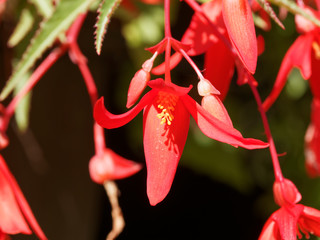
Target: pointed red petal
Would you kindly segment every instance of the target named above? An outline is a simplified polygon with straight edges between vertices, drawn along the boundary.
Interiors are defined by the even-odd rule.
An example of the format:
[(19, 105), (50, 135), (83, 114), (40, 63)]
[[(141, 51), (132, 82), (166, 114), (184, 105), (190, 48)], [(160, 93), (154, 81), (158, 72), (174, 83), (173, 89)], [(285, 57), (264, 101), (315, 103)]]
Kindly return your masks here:
[(107, 111), (107, 110), (104, 106), (104, 99), (102, 96), (96, 103), (94, 109), (94, 118), (99, 125), (105, 128), (110, 129), (117, 128), (122, 126), (126, 124), (132, 120), (146, 105), (151, 103), (153, 98), (157, 95), (156, 91), (150, 91), (144, 96), (136, 106), (127, 112), (123, 114), (117, 115), (115, 115)]
[(270, 217), (265, 224), (260, 235), (258, 240), (279, 240), (281, 239), (279, 234), (279, 230), (277, 225), (275, 221)]
[(224, 99), (229, 89), (230, 84), (234, 71), (234, 59), (230, 51), (226, 47), (223, 42), (218, 41), (205, 53), (205, 77), (211, 82), (213, 86), (219, 90), (220, 94), (219, 96), (222, 101)]
[(223, 0), (223, 16), (226, 27), (231, 40), (241, 60), (248, 70), (249, 72), (254, 73), (256, 69), (257, 59), (257, 43), (254, 25), (251, 10), (249, 5), (248, 0)]
[(96, 155), (90, 159), (89, 166), (89, 171), (91, 179), (98, 184), (102, 184), (106, 181), (110, 180), (114, 180), (126, 178), (140, 171), (142, 167), (141, 164), (136, 163), (130, 160), (124, 158), (114, 152), (110, 149), (106, 149), (102, 155)]
[(176, 169), (184, 147), (187, 137), (188, 132), (190, 115), (181, 101), (179, 100), (176, 105), (173, 114), (174, 118), (170, 126), (165, 123), (161, 124), (161, 119), (156, 115), (161, 113), (156, 99), (152, 105), (148, 105), (144, 113), (144, 148), (147, 167), (147, 194), (151, 205), (155, 205), (163, 200), (169, 192), (175, 175)]
[(213, 139), (230, 144), (234, 146), (240, 146), (248, 149), (252, 149), (263, 148), (268, 147), (268, 144), (263, 142), (259, 140), (248, 138), (243, 138), (240, 132), (235, 129), (226, 123), (222, 122), (216, 118), (211, 115), (205, 110), (189, 96), (185, 95), (185, 96), (181, 97), (187, 108), (197, 123), (200, 129), (204, 134)]
[(270, 94), (264, 102), (263, 106), (266, 112), (275, 101), (279, 95), (283, 88), (286, 82), (288, 75), (293, 67), (298, 67), (301, 71), (302, 74), (305, 79), (309, 78), (311, 74), (311, 47), (313, 36), (309, 34), (299, 36), (289, 49), (286, 54), (282, 62), (276, 79), (272, 90)]
[(39, 225), (34, 215), (33, 214), (31, 209), (20, 188), (18, 184), (13, 176), (10, 172), (4, 160), (0, 154), (0, 169), (9, 182), (14, 193), (21, 210), (23, 213), (29, 225), (40, 240), (47, 240), (46, 236), (45, 235)]

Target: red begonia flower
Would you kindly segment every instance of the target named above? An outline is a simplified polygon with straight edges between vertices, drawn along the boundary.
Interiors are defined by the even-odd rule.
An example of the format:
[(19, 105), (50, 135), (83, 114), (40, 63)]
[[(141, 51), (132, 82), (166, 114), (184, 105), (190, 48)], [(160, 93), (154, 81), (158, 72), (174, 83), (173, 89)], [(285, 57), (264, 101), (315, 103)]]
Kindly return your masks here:
[[(300, 16), (296, 15), (296, 22), (297, 28), (300, 32), (303, 31), (303, 34), (298, 37), (288, 50), (282, 62), (276, 79), (272, 90), (270, 94), (264, 102), (263, 105), (265, 110), (268, 110), (275, 101), (281, 92), (286, 82), (288, 76), (291, 71), (296, 66), (300, 71), (304, 79), (309, 79), (310, 83), (311, 89), (314, 95), (320, 97), (320, 86), (319, 82), (320, 72), (320, 49), (319, 45), (320, 41), (320, 28), (315, 26), (310, 22)], [(310, 10), (310, 13), (314, 13), (315, 16), (317, 14)]]
[(258, 240), (297, 240), (297, 234), (300, 240), (302, 236), (300, 232), (306, 235), (306, 238), (309, 238), (309, 233), (320, 236), (320, 211), (297, 203), (301, 200), (301, 195), (294, 184), (290, 180), (286, 179), (282, 179), (281, 181), (276, 181), (273, 188), (275, 197), (276, 203), (280, 205), (280, 209), (273, 213), (264, 226), (260, 236)]
[(126, 124), (130, 121), (144, 108), (143, 121), (143, 133), (144, 149), (148, 174), (147, 177), (147, 193), (151, 205), (155, 205), (164, 199), (170, 190), (177, 166), (183, 150), (188, 134), (190, 114), (193, 116), (202, 132), (209, 137), (235, 146), (239, 146), (250, 149), (261, 148), (267, 147), (269, 145), (259, 140), (243, 138), (241, 134), (228, 123), (224, 123), (213, 116), (193, 100), (188, 94), (191, 88), (180, 87), (172, 83), (167, 83), (160, 79), (149, 81), (148, 85), (153, 89), (142, 98), (138, 104), (126, 113), (119, 115), (114, 115), (107, 111), (104, 106), (103, 98), (97, 101), (94, 110), (94, 117), (98, 124), (105, 128), (110, 129), (120, 127)]
[(102, 185), (105, 181), (112, 180), (122, 179), (130, 176), (136, 173), (141, 170), (141, 164), (136, 163), (130, 160), (124, 158), (114, 152), (110, 149), (105, 149), (102, 155), (96, 155), (90, 159), (89, 166), (89, 171), (91, 179), (95, 182)]
[(0, 236), (10, 235), (19, 233), (26, 234), (30, 234), (32, 233), (29, 226), (39, 238), (39, 239), (43, 240), (47, 239), (37, 222), (24, 196), (15, 179), (9, 170), (2, 156), (0, 154)]
[(296, 204), (292, 206), (284, 206), (272, 214), (264, 226), (260, 236), (258, 240), (297, 240), (297, 234), (300, 239), (302, 237), (300, 231), (307, 236), (305, 237), (309, 239), (309, 233), (314, 234), (312, 235), (320, 236), (320, 211), (316, 209), (299, 204)]

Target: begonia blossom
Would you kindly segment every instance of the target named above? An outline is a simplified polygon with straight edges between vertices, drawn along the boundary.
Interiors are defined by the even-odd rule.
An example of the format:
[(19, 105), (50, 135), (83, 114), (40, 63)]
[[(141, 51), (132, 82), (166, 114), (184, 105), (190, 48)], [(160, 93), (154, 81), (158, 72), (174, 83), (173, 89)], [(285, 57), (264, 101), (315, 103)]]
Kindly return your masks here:
[(95, 182), (102, 185), (105, 181), (114, 180), (125, 178), (130, 176), (138, 172), (142, 168), (141, 164), (136, 163), (130, 160), (125, 159), (110, 149), (106, 148), (102, 154), (98, 154), (91, 158), (89, 164), (89, 172), (91, 179)]
[(310, 233), (317, 236), (320, 236), (320, 211), (316, 209), (300, 204), (296, 204), (301, 200), (301, 195), (295, 186), (290, 180), (286, 179), (282, 179), (280, 182), (276, 181), (274, 185), (274, 195), (276, 203), (280, 205), (280, 209), (279, 209), (272, 214), (265, 224), (261, 233), (258, 240), (296, 240), (298, 235), (300, 240), (302, 236), (301, 233), (305, 234), (308, 239)]
[(172, 83), (163, 81), (162, 79), (156, 79), (147, 84), (153, 89), (144, 95), (137, 105), (126, 113), (119, 115), (112, 114), (105, 109), (103, 99), (98, 100), (94, 109), (94, 117), (98, 124), (105, 128), (110, 129), (121, 127), (131, 121), (143, 108), (143, 135), (144, 149), (148, 174), (147, 177), (147, 193), (151, 205), (155, 205), (164, 199), (170, 190), (177, 166), (183, 150), (188, 135), (190, 113), (197, 123), (201, 131), (210, 138), (236, 146), (240, 146), (249, 149), (264, 148), (269, 145), (259, 140), (242, 137), (241, 133), (227, 123), (221, 121), (209, 113), (192, 99), (188, 94), (191, 88), (180, 87)]

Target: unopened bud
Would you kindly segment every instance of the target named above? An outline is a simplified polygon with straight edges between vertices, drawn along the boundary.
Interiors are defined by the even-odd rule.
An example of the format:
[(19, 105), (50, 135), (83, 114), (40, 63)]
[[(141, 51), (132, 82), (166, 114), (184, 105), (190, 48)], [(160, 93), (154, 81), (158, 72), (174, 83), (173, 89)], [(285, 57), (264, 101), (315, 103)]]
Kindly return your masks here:
[(141, 164), (126, 159), (120, 156), (114, 152), (110, 149), (105, 149), (104, 153), (99, 155), (92, 157), (89, 163), (89, 173), (92, 180), (100, 185), (106, 181), (120, 179), (128, 177), (138, 172), (142, 168)]
[(300, 193), (292, 181), (288, 180), (289, 179), (285, 179), (282, 181), (276, 181), (273, 186), (274, 198), (276, 203), (280, 206), (282, 206), (288, 204), (294, 204), (300, 201), (301, 199), (302, 198)]
[(134, 76), (130, 83), (127, 98), (127, 105), (126, 103), (127, 108), (129, 108), (133, 105), (134, 105), (146, 87), (150, 79), (150, 73), (144, 70), (145, 69), (140, 69)]
[(232, 122), (228, 114), (228, 113), (219, 97), (214, 95), (206, 95), (208, 96), (204, 96), (201, 103), (202, 107), (206, 110), (213, 116), (222, 122), (230, 126), (233, 126)]
[(207, 96), (211, 94), (214, 94), (219, 95), (220, 93), (208, 80), (203, 78), (203, 79), (200, 80), (197, 87), (198, 87), (198, 92), (200, 96)]

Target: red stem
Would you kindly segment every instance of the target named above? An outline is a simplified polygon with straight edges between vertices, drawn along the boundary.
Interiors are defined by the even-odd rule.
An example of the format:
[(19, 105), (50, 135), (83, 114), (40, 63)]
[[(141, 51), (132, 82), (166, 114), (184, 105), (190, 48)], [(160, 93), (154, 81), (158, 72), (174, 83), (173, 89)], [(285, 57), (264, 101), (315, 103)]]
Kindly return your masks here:
[(170, 20), (170, 0), (164, 0), (164, 6), (165, 22), (165, 37), (171, 37), (171, 33)]
[(171, 37), (166, 38), (168, 39), (167, 44), (166, 42), (165, 57), (165, 81), (167, 82), (171, 82), (171, 78), (170, 65), (171, 49)]
[(261, 99), (256, 87), (256, 85), (253, 80), (252, 78), (253, 78), (249, 73), (248, 75), (248, 79), (249, 77), (248, 83), (251, 89), (258, 106), (258, 109), (260, 113), (265, 131), (269, 144), (269, 149), (271, 156), (274, 169), (275, 177), (276, 181), (280, 181), (279, 182), (283, 181), (284, 177), (283, 177), (278, 158), (278, 156), (273, 138), (271, 132), (268, 122), (266, 114), (263, 108)]
[[(85, 57), (82, 53), (78, 46), (77, 42), (74, 42), (70, 44), (70, 53), (74, 58), (75, 62), (78, 66), (79, 68), (85, 83), (90, 99), (92, 107), (93, 109), (95, 104), (95, 103), (98, 99), (98, 95), (97, 88), (89, 68), (87, 64), (87, 61)], [(101, 154), (103, 153), (105, 148), (106, 148), (105, 142), (104, 131), (102, 127), (100, 126), (95, 122), (94, 125), (94, 134), (95, 150), (97, 155)]]

